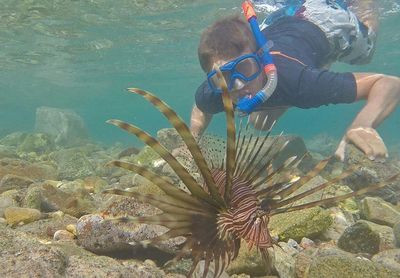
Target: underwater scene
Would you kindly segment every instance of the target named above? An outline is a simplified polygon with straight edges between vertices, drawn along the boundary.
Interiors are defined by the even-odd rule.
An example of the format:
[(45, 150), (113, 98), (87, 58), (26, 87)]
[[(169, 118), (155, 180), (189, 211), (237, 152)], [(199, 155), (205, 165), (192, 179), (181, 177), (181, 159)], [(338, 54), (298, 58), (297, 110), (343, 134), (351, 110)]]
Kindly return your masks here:
[[(344, 162), (334, 155), (351, 122), (364, 105), (365, 101), (307, 109), (291, 108), (275, 123), (257, 117), (254, 122), (236, 111), (226, 73), (215, 67), (214, 85), (220, 88), (222, 112), (216, 115), (203, 135), (192, 134), (191, 119), (196, 90), (208, 78), (199, 63), (198, 48), (202, 32), (215, 21), (230, 15), (242, 15), (242, 1), (222, 0), (117, 0), (0, 0), (0, 245), (0, 277), (273, 277), (280, 278), (303, 277), (400, 277), (400, 110), (395, 108), (377, 129), (387, 147), (387, 159), (372, 159), (353, 144), (347, 144)], [(400, 77), (400, 0), (380, 0), (378, 4), (380, 26), (373, 60), (363, 65), (333, 64), (331, 70), (339, 72), (374, 72)], [(304, 1), (253, 0), (259, 23), (286, 3), (301, 6)], [(367, 135), (376, 134), (373, 129), (361, 128)]]

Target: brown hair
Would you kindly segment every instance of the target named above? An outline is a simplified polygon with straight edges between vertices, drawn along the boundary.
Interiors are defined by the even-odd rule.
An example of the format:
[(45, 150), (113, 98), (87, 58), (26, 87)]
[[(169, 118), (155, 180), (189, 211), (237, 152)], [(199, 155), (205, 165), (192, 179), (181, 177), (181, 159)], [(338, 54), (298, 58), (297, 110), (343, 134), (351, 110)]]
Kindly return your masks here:
[(205, 72), (209, 72), (212, 68), (214, 62), (219, 59), (227, 60), (240, 55), (247, 49), (249, 49), (253, 52), (256, 51), (256, 48), (253, 36), (247, 22), (243, 19), (241, 15), (236, 15), (227, 17), (216, 22), (203, 31), (198, 48), (198, 54), (200, 65)]

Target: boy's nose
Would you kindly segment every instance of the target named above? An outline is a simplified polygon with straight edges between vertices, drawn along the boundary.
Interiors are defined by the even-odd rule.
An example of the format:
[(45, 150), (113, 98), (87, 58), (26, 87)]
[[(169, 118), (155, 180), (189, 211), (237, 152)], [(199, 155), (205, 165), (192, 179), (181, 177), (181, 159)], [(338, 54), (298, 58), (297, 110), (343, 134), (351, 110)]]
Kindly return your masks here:
[(245, 84), (242, 80), (238, 79), (235, 79), (233, 89), (236, 90), (241, 90), (245, 85)]

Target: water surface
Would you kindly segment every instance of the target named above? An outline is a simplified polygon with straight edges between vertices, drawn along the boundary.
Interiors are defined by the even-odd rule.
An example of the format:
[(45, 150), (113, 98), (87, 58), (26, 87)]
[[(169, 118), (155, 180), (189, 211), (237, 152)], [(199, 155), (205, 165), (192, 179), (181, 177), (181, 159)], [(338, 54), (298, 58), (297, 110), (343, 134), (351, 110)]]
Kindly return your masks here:
[[(52, 0), (0, 0), (0, 42), (2, 46), (0, 53), (0, 136), (16, 131), (34, 131), (35, 110), (41, 106), (47, 106), (72, 109), (82, 116), (87, 124), (91, 135), (95, 140), (110, 143), (117, 141), (134, 142), (132, 138), (104, 123), (108, 118), (118, 118), (130, 121), (154, 133), (168, 124), (157, 111), (139, 97), (125, 93), (125, 88), (135, 86), (154, 92), (172, 106), (188, 121), (193, 103), (195, 90), (205, 77), (197, 61), (197, 46), (201, 32), (210, 23), (226, 14), (238, 13), (241, 1), (175, 0), (134, 1), (130, 0), (109, 1), (105, 0), (70, 1)], [(281, 120), (276, 130), (300, 135), (308, 139), (320, 133), (326, 133), (339, 139), (346, 127), (361, 107), (362, 103), (350, 105), (339, 105), (307, 110), (293, 109)], [(340, 71), (376, 71), (400, 76), (400, 33), (398, 29), (400, 22), (400, 1), (382, 1), (381, 27), (377, 52), (371, 64), (357, 67), (338, 64), (333, 69)], [(398, 111), (378, 129), (388, 145), (395, 145), (399, 143), (400, 111)], [(223, 125), (223, 116), (218, 116), (209, 129), (216, 133)]]

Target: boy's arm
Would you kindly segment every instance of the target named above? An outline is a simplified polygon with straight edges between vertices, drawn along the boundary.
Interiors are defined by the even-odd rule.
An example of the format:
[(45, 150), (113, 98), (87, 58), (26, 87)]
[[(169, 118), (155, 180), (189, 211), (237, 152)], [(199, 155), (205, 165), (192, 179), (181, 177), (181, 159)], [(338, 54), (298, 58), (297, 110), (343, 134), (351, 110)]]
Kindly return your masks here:
[(347, 143), (352, 143), (366, 154), (372, 160), (383, 160), (388, 157), (388, 151), (381, 137), (375, 129), (380, 125), (382, 121), (386, 118), (396, 109), (400, 99), (400, 78), (381, 74), (367, 73), (353, 73), (357, 84), (357, 93), (356, 100), (366, 100), (365, 104), (356, 117), (344, 136), (335, 154), (343, 161), (345, 158), (345, 151)]
[(191, 115), (190, 126), (191, 131), (195, 138), (200, 138), (203, 133), (208, 126), (212, 119), (213, 114), (209, 114), (201, 111), (195, 104), (193, 107)]
[[(190, 130), (193, 136), (194, 136), (196, 140), (199, 140), (205, 130), (208, 126), (211, 121), (213, 115), (211, 114), (205, 113), (200, 110), (195, 104), (193, 107), (191, 115), (190, 124)], [(172, 155), (177, 156), (186, 156), (190, 155), (186, 146), (185, 145), (172, 150)]]

